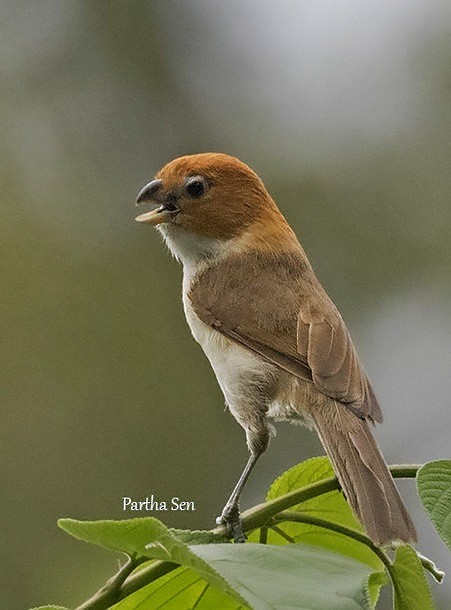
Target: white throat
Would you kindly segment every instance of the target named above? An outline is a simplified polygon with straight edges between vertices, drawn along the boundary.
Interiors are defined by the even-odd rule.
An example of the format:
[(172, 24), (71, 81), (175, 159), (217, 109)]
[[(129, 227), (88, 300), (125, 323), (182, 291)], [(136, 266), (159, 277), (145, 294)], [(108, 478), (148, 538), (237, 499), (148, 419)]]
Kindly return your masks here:
[(182, 263), (184, 271), (184, 284), (192, 279), (203, 267), (217, 258), (222, 252), (226, 243), (222, 241), (195, 235), (173, 224), (159, 224), (158, 228), (172, 254), (178, 261)]

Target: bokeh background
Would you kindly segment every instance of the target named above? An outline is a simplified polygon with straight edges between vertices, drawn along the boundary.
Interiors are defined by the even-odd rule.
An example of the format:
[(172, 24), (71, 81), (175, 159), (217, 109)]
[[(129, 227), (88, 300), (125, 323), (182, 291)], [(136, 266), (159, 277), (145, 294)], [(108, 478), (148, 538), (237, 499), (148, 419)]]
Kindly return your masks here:
[[(1, 393), (1, 529), (0, 608), (15, 610), (50, 602), (76, 606), (116, 570), (117, 556), (72, 540), (55, 526), (58, 517), (113, 518), (137, 516), (121, 510), (121, 497), (170, 499), (175, 496), (196, 502), (197, 512), (162, 514), (169, 526), (208, 529), (218, 514), (247, 457), (243, 433), (223, 407), (223, 400), (208, 364), (185, 324), (181, 303), (181, 271), (152, 229), (134, 223), (136, 193), (164, 163), (181, 154), (211, 150), (237, 155), (259, 173), (301, 239), (321, 281), (343, 313), (384, 408), (385, 425), (376, 432), (388, 462), (420, 462), (450, 456), (451, 404), (451, 6), (448, 0), (367, 0), (296, 0), (107, 2), (44, 1), (2, 3), (0, 26), (0, 133), (2, 222), (0, 227), (2, 316)], [(249, 483), (242, 507), (261, 501), (269, 484), (282, 470), (323, 450), (310, 432), (280, 423), (277, 437)], [(419, 548), (451, 573), (450, 555), (424, 516), (411, 481), (401, 487), (420, 532)], [(450, 583), (432, 587), (439, 608), (450, 608)]]

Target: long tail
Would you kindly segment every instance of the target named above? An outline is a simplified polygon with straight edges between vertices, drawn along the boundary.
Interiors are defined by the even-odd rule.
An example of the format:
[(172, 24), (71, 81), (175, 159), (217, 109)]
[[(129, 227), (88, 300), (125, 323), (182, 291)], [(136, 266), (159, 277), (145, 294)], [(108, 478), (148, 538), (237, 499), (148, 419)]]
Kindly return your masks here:
[(397, 540), (408, 542), (416, 541), (416, 532), (413, 523), (401, 498), (382, 455), (372, 435), (367, 422), (359, 418), (344, 406), (331, 400), (326, 402), (316, 409), (314, 415), (317, 432), (331, 460), (340, 483), (350, 505), (370, 537), (377, 546), (385, 545)]

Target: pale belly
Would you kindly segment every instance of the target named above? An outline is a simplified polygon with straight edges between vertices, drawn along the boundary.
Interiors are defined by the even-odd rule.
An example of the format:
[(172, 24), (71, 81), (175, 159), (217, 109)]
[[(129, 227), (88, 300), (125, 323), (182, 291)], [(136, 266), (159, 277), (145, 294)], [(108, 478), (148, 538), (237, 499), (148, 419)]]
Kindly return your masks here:
[(259, 355), (229, 339), (203, 322), (194, 311), (188, 298), (184, 296), (184, 306), (186, 318), (194, 338), (199, 343), (210, 362), (229, 408), (238, 421), (247, 416), (249, 411), (255, 409), (264, 410), (267, 417), (279, 420), (286, 420), (311, 425), (310, 419), (307, 415), (304, 407), (311, 385), (298, 379), (267, 361)]
[(268, 378), (277, 373), (276, 367), (266, 362), (259, 356), (229, 339), (200, 320), (189, 303), (184, 302), (186, 318), (194, 338), (199, 343), (210, 362), (226, 400), (229, 406), (238, 402), (241, 396), (243, 385), (248, 379)]

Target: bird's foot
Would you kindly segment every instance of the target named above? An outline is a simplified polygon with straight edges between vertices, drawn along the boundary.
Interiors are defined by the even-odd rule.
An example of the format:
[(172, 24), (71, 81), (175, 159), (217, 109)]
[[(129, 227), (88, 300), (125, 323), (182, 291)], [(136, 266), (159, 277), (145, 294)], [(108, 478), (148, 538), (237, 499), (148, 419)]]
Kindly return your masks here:
[(233, 537), (235, 543), (246, 543), (246, 536), (244, 532), (242, 522), (240, 516), (239, 509), (237, 505), (226, 505), (223, 510), (220, 516), (216, 518), (216, 525), (226, 525), (228, 529), (231, 533)]

